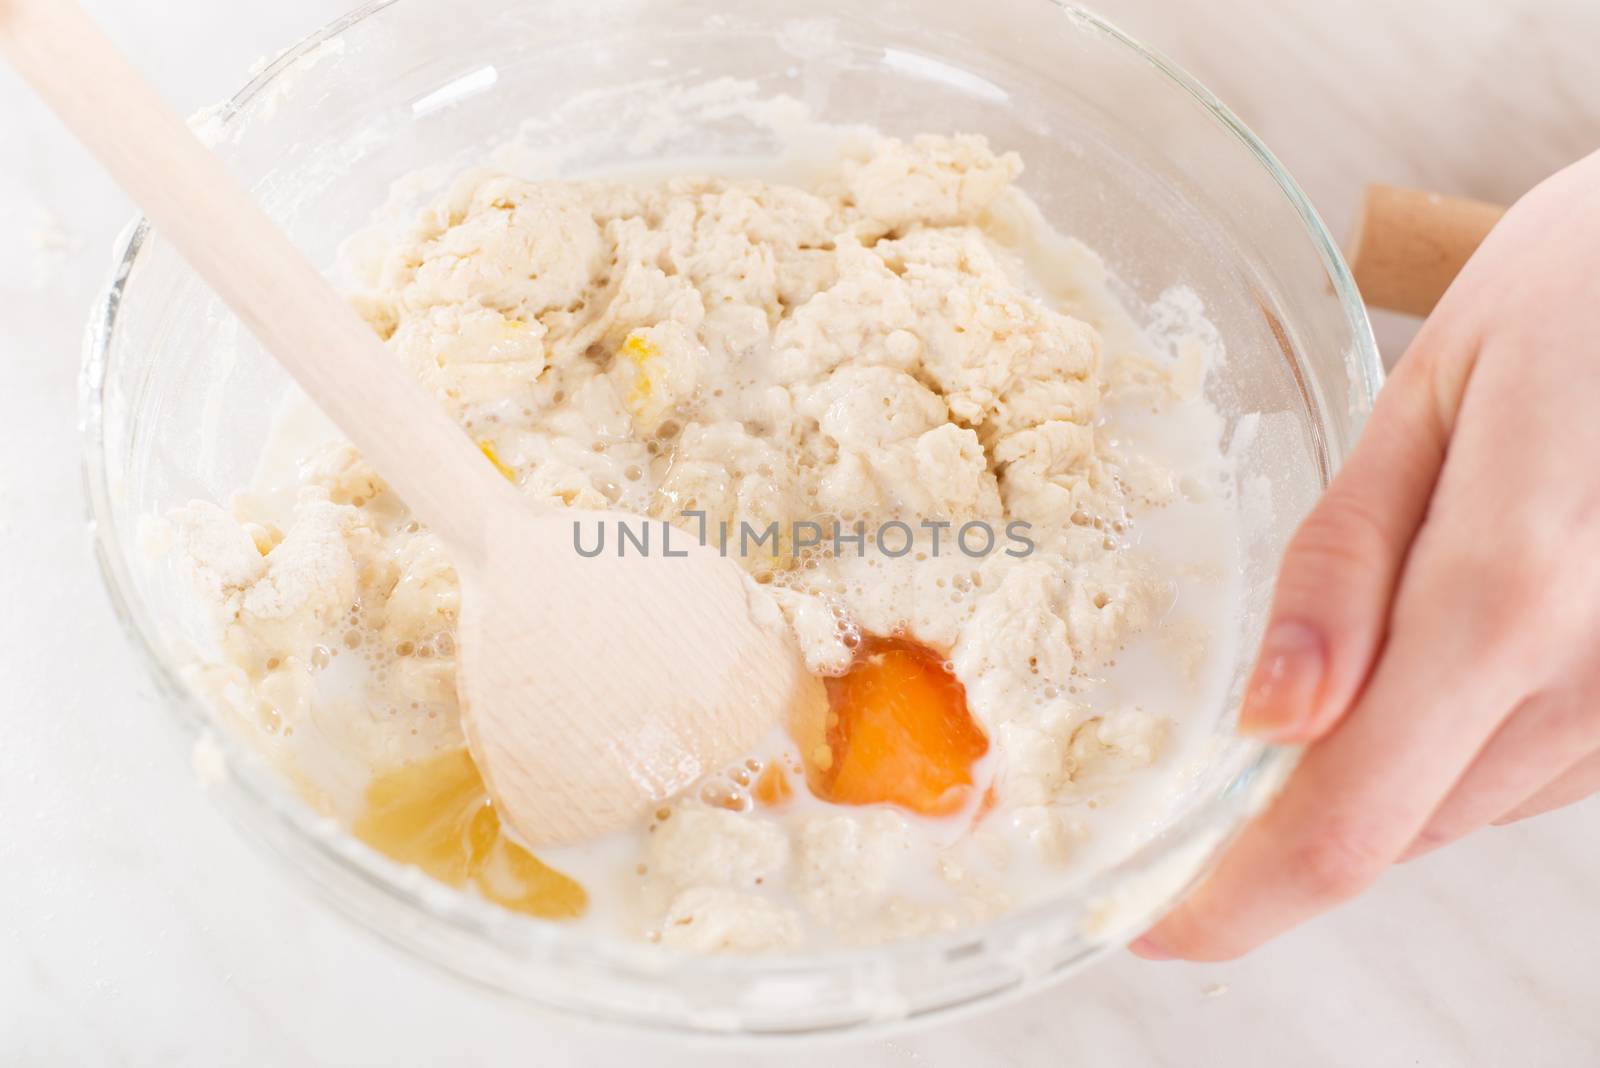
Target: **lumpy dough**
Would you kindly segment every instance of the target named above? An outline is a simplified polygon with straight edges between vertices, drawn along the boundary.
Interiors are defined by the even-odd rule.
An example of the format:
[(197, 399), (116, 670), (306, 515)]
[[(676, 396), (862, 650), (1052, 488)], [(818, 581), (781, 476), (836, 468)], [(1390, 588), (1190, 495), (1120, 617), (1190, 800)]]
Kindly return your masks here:
[[(651, 514), (695, 532), (800, 521), (909, 522), (915, 550), (899, 557), (814, 548), (798, 556), (788, 536), (739, 558), (779, 604), (814, 672), (838, 674), (860, 633), (906, 635), (946, 655), (991, 743), (995, 816), (965, 836), (890, 811), (802, 802), (783, 810), (725, 811), (692, 792), (631, 838), (617, 913), (633, 933), (689, 950), (752, 951), (792, 948), (813, 939), (868, 940), (941, 929), (994, 914), (1027, 894), (1004, 884), (1022, 849), (1059, 864), (1092, 832), (1091, 799), (1158, 758), (1167, 724), (1149, 711), (1094, 705), (1085, 679), (1162, 612), (1170, 583), (1118, 535), (1133, 514), (1169, 498), (1173, 479), (1116, 453), (1105, 428), (1101, 333), (1045, 296), (992, 225), (1023, 165), (972, 136), (877, 140), (846, 151), (811, 188), (700, 176), (656, 181), (529, 181), (500, 174), (468, 173), (389, 250), (357, 304), (406, 369), (434, 393), (509, 478), (545, 503)], [(170, 524), (222, 626), (222, 653), (211, 679), (313, 796), (336, 814), (368, 776), (461, 743), (454, 686), (457, 583), (447, 555), (349, 445), (335, 443), (302, 462), (299, 485), (181, 509)], [(954, 547), (958, 527), (1030, 523), (1031, 554), (970, 556)], [(780, 742), (763, 760), (788, 760)]]

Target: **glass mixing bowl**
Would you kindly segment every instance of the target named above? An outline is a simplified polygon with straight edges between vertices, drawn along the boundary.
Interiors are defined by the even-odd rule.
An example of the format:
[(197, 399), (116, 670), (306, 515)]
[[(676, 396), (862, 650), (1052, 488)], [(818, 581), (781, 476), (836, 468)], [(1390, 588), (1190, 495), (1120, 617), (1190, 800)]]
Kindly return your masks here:
[[(1351, 446), (1382, 378), (1364, 309), (1337, 249), (1305, 198), (1264, 147), (1200, 85), (1094, 16), (1044, 0), (815, 0), (800, 6), (780, 0), (374, 0), (283, 55), (201, 124), (204, 134), (293, 239), (331, 270), (338, 246), (386, 201), (404, 206), (427, 191), (427, 180), (399, 181), (431, 166), (438, 175), (482, 159), (492, 146), (520, 136), (525, 167), (573, 174), (685, 155), (755, 162), (774, 152), (771, 134), (732, 115), (687, 124), (663, 122), (658, 101), (717, 79), (741, 79), (760, 95), (788, 94), (826, 122), (871, 124), (890, 134), (978, 131), (1028, 162), (1022, 183), (1055, 226), (1100, 250), (1138, 305), (1181, 283), (1196, 291), (1228, 347), (1226, 364), (1208, 384), (1241, 460), (1247, 649), (1260, 631), (1276, 562), (1292, 529)], [(1234, 694), (1224, 706), (1189, 710), (1215, 724), (1216, 758), (1145, 847), (1047, 901), (955, 934), (878, 947), (769, 958), (697, 959), (527, 919), (460, 894), (386, 860), (317, 815), (183, 680), (182, 666), (211, 641), (203, 612), (171, 569), (140, 546), (143, 521), (196, 498), (220, 500), (249, 480), (288, 379), (155, 232), (136, 222), (88, 335), (83, 397), (87, 472), (98, 550), (111, 595), (181, 727), (225, 772), (213, 790), (249, 831), (359, 923), (461, 975), (558, 1009), (660, 1029), (776, 1035), (856, 1028), (972, 1006), (1058, 978), (1139, 931), (1186, 889), (1289, 770), (1294, 754), (1231, 737), (1232, 717), (1247, 663), (1236, 664)]]

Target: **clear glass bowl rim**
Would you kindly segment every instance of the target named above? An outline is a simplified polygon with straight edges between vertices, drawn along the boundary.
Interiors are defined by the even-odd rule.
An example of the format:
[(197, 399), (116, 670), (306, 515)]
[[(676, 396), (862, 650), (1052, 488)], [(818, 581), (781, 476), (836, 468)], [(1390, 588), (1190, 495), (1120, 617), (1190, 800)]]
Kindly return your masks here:
[[(665, 967), (660, 949), (611, 937), (598, 937), (515, 915), (462, 894), (403, 875), (403, 869), (343, 832), (328, 834), (328, 820), (317, 815), (243, 743), (215, 729), (205, 704), (186, 686), (152, 641), (157, 627), (132, 578), (132, 561), (116, 537), (103, 414), (118, 315), (132, 273), (152, 229), (146, 218), (136, 216), (118, 240), (114, 268), (87, 325), (80, 385), (80, 425), (86, 495), (96, 556), (114, 611), (190, 745), (205, 739), (219, 746), (229, 773), (223, 790), (242, 799), (250, 821), (261, 816), (274, 825), (265, 837), (283, 840), (280, 832), (370, 888), (471, 935), (489, 936), (520, 927), (518, 941), (553, 958), (573, 952), (636, 977), (692, 984), (696, 977), (751, 978), (882, 963), (899, 956), (925, 959), (930, 950), (988, 940), (995, 933), (1025, 929), (1060, 906), (1060, 896), (950, 934), (868, 947), (779, 956), (673, 956)], [(1355, 344), (1347, 357), (1359, 422), (1365, 418), (1385, 376), (1365, 307), (1337, 244), (1301, 189), (1262, 142), (1212, 94), (1179, 67), (1094, 14), (1062, 0), (1037, 0), (1131, 53), (1188, 94), (1258, 161), (1299, 215), (1329, 275)], [(1154, 842), (1083, 884), (1074, 897), (1085, 901), (1149, 870), (1190, 842), (1191, 835), (1226, 821), (1229, 831), (1190, 881), (1198, 881), (1230, 838), (1275, 791), (1298, 759), (1298, 750), (1263, 745), (1230, 788), (1190, 812)], [(403, 0), (368, 0), (277, 56), (218, 110), (213, 120), (224, 128), (238, 120), (250, 102), (301, 58), (366, 19)], [(369, 922), (378, 933), (475, 982), (487, 980)], [(1113, 944), (1107, 943), (1068, 962), (1073, 970)], [(975, 999), (988, 1004), (1007, 989), (1034, 984), (1015, 983)], [(1151, 920), (1171, 904), (1174, 895), (1152, 911)]]

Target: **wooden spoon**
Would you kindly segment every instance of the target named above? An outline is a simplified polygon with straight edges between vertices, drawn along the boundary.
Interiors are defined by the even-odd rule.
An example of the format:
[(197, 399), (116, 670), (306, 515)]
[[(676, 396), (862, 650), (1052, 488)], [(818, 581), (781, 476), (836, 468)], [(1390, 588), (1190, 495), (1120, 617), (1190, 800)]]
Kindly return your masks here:
[(1429, 315), (1473, 254), (1508, 210), (1503, 207), (1479, 201), (1374, 183), (1368, 187), (1348, 243), (1348, 260), (1364, 301), (1374, 307), (1420, 317)]
[(585, 545), (593, 545), (593, 524), (624, 517), (556, 510), (538, 512), (500, 476), (435, 402), (399, 370), (392, 354), (72, 0), (0, 0), (0, 50), (138, 202), (156, 226), (451, 551), (461, 582), (458, 686), (468, 742), (505, 820), (532, 845), (576, 841), (622, 827), (698, 779), (736, 759), (802, 704), (811, 709), (825, 701), (820, 682), (808, 675), (771, 601), (732, 563), (679, 530), (665, 555), (666, 526), (631, 516), (636, 536), (650, 538), (651, 555), (581, 557), (574, 549), (574, 523), (585, 523)]

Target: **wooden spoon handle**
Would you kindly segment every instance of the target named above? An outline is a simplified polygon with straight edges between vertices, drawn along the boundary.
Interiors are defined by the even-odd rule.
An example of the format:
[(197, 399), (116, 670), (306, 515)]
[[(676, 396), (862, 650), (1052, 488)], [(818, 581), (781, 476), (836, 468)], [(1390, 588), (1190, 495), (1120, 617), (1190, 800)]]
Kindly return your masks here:
[(1420, 316), (1430, 314), (1452, 282), (1507, 210), (1503, 207), (1473, 200), (1378, 184), (1368, 186), (1364, 203), (1356, 222), (1349, 245), (1351, 267), (1365, 302), (1374, 307)]
[(249, 194), (123, 57), (74, 0), (0, 0), (0, 51), (141, 206), (155, 225), (422, 519), (457, 550), (479, 550), (484, 494), (509, 491), (459, 428), (406, 373), (363, 320), (254, 202)]

